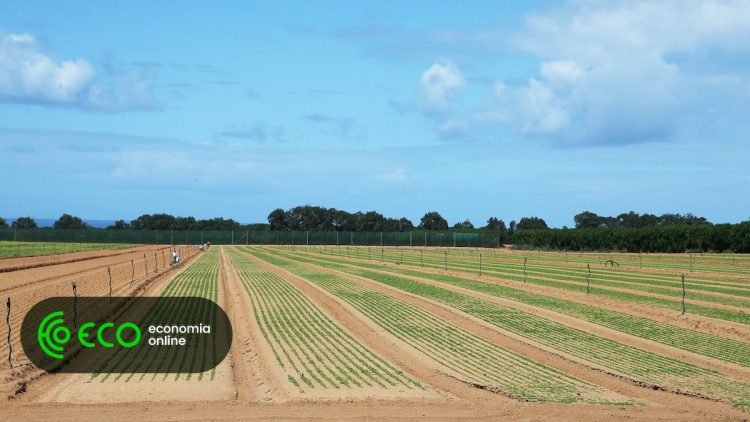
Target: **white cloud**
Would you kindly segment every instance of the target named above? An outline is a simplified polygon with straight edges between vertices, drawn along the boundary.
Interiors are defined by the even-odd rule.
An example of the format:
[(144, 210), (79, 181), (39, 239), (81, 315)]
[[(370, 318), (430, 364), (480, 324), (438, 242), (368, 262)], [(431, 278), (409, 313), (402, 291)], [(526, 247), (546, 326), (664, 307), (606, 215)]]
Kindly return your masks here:
[(397, 183), (403, 183), (408, 180), (408, 176), (404, 168), (398, 168), (389, 172), (378, 177), (377, 180), (386, 182)]
[(115, 75), (111, 84), (105, 85), (97, 81), (97, 75), (92, 65), (84, 59), (56, 61), (44, 53), (31, 34), (5, 34), (0, 40), (0, 101), (63, 106), (112, 111), (148, 107), (153, 107), (152, 90), (152, 83), (149, 77), (132, 70), (123, 74)]
[(447, 104), (447, 100), (461, 92), (466, 85), (466, 81), (460, 69), (453, 62), (444, 62), (442, 63), (435, 63), (422, 74), (420, 81), (420, 89), (427, 107), (436, 110), (444, 109)]
[[(498, 125), (512, 128), (521, 135), (546, 136), (561, 143), (596, 144), (626, 144), (680, 139), (699, 132), (716, 137), (719, 131), (744, 134), (749, 128), (745, 117), (750, 111), (750, 42), (750, 0), (721, 0), (611, 1), (572, 0), (561, 7), (544, 10), (528, 17), (519, 31), (510, 38), (515, 50), (524, 54), (530, 54), (538, 60), (538, 68), (520, 84), (517, 79), (497, 80), (489, 93), (490, 99), (467, 110), (446, 111), (446, 92), (459, 92), (465, 85), (463, 74), (453, 85), (453, 91), (447, 89), (447, 66), (435, 64), (422, 77), (423, 94), (427, 103), (444, 113), (436, 127), (441, 135), (452, 121), (464, 121), (462, 130), (475, 132), (478, 126), (486, 128), (488, 136), (494, 136)], [(426, 78), (433, 74), (438, 83), (424, 88)]]

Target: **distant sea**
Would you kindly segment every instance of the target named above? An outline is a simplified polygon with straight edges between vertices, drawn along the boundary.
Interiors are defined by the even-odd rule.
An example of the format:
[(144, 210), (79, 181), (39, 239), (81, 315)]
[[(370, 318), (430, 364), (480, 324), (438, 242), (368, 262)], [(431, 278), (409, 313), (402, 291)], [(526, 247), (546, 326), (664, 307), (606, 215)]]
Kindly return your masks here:
[[(94, 228), (104, 228), (110, 225), (114, 224), (115, 220), (106, 220), (88, 219), (84, 219), (84, 221)], [(52, 227), (54, 223), (57, 219), (51, 218), (34, 218), (34, 219), (39, 227)], [(6, 221), (9, 227), (16, 219), (15, 218), (6, 218)]]

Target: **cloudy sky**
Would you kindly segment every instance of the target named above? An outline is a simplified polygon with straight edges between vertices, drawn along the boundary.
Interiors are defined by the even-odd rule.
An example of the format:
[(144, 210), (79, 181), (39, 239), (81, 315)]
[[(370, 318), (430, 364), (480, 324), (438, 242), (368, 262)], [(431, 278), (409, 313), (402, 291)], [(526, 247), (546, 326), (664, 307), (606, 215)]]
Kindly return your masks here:
[(691, 212), (718, 222), (739, 222), (750, 216), (750, 1), (596, 1), (454, 2), (380, 1), (364, 6), (356, 2), (154, 2), (2, 2), (0, 17), (0, 160), (4, 182), (0, 197), (0, 216), (56, 217), (65, 211), (90, 219), (134, 218), (143, 213), (163, 212), (200, 217), (226, 216), (245, 223), (263, 222), (271, 209), (308, 203), (352, 211), (374, 209), (392, 217), (405, 216), (417, 222), (425, 211), (438, 210), (452, 223), (468, 219), (480, 226), (492, 215), (507, 220), (538, 215), (554, 226), (573, 225), (572, 216), (584, 209), (611, 216), (629, 210), (654, 213)]

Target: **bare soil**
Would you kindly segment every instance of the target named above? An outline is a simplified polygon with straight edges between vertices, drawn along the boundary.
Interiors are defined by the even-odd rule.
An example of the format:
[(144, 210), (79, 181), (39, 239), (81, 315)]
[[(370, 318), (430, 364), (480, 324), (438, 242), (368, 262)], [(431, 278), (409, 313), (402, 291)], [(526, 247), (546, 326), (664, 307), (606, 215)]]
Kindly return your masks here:
[[(482, 321), (429, 300), (413, 296), (367, 279), (338, 273), (343, 276), (413, 304), (497, 344), (612, 391), (613, 397), (632, 397), (638, 404), (627, 406), (522, 402), (473, 386), (385, 331), (355, 309), (312, 283), (275, 266), (248, 256), (286, 280), (301, 291), (334, 321), (360, 342), (426, 386), (426, 390), (416, 395), (410, 391), (367, 392), (363, 394), (303, 395), (291, 388), (275, 368), (275, 363), (254, 319), (251, 303), (226, 255), (222, 251), (219, 302), (233, 321), (234, 339), (229, 355), (219, 366), (214, 380), (162, 380), (163, 376), (125, 383), (92, 381), (88, 374), (44, 375), (25, 367), (0, 370), (0, 389), (23, 387), (24, 391), (12, 393), (13, 399), (0, 398), (0, 420), (140, 420), (244, 420), (248, 419), (319, 420), (456, 420), (549, 420), (576, 421), (649, 419), (654, 420), (747, 420), (750, 414), (727, 404), (648, 388), (579, 360), (514, 336)], [(194, 262), (194, 257), (178, 268), (162, 267), (155, 273), (154, 251), (137, 251), (120, 255), (102, 256), (77, 262), (62, 263), (19, 271), (21, 278), (12, 280), (0, 278), (0, 289), (12, 294), (15, 306), (11, 325), (16, 327), (23, 315), (22, 309), (39, 299), (57, 294), (69, 294), (71, 278), (77, 278), (83, 294), (98, 295), (108, 291), (107, 266), (113, 266), (113, 289), (116, 293), (154, 295), (160, 293), (171, 278)], [(676, 322), (668, 311), (525, 284), (524, 289), (615, 309), (628, 313), (658, 319), (695, 329), (720, 332), (724, 335), (746, 341), (750, 340), (750, 330), (733, 331), (735, 327), (705, 318), (688, 316)], [(439, 285), (534, 313), (618, 340), (721, 370), (733, 369), (687, 354), (561, 315), (455, 287)], [(140, 257), (143, 268), (143, 253), (147, 253), (148, 269), (136, 267), (136, 280), (131, 287), (130, 256)], [(481, 281), (517, 285), (513, 282), (483, 277)], [(0, 358), (9, 351), (0, 347)], [(22, 361), (23, 357), (15, 353), (13, 358)], [(30, 276), (26, 271), (43, 271)], [(2, 326), (0, 337), (8, 335)]]

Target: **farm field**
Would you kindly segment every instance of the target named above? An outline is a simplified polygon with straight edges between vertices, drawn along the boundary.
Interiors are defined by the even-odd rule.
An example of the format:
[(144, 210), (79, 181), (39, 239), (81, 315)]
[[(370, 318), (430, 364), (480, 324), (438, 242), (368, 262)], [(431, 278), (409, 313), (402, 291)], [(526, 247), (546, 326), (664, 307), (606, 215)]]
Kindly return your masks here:
[[(0, 292), (13, 303), (8, 323), (2, 325), (0, 343), (0, 411), (10, 419), (41, 419), (52, 409), (63, 417), (75, 414), (77, 420), (134, 417), (150, 421), (167, 412), (175, 418), (215, 419), (243, 417), (349, 419), (365, 410), (375, 419), (427, 418), (615, 420), (651, 418), (690, 420), (745, 419), (750, 411), (750, 322), (744, 310), (750, 309), (750, 258), (740, 255), (670, 255), (541, 253), (515, 250), (329, 246), (213, 246), (206, 251), (178, 244), (184, 263), (169, 266), (170, 245), (128, 247), (121, 250), (104, 250), (21, 258), (0, 275)], [(107, 296), (111, 273), (113, 296), (202, 297), (216, 302), (232, 321), (233, 339), (229, 355), (214, 369), (194, 374), (142, 374), (144, 357), (127, 351), (103, 364), (112, 371), (92, 374), (45, 374), (26, 359), (18, 339), (24, 312), (44, 297), (72, 295), (71, 282), (76, 280), (78, 296)], [(172, 318), (205, 310), (156, 308), (152, 312)], [(174, 362), (196, 360), (203, 351), (176, 356)]]
[(139, 246), (134, 244), (108, 243), (77, 243), (55, 242), (31, 242), (9, 241), (0, 241), (0, 258), (15, 257), (22, 257), (42, 255), (49, 255), (87, 251), (110, 250), (124, 249)]

